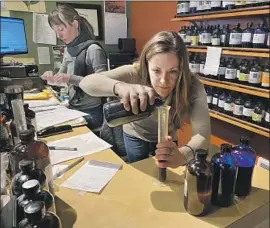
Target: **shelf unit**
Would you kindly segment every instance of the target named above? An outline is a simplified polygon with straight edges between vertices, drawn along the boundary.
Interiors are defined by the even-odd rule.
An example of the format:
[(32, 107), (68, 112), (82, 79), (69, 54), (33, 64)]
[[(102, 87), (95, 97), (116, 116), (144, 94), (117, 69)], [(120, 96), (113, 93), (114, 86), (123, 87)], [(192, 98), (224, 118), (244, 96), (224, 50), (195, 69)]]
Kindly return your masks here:
[[(253, 7), (236, 9), (228, 11), (227, 10), (212, 12), (208, 12), (189, 15), (182, 15), (178, 17), (171, 19), (172, 22), (190, 22), (196, 25), (197, 21), (211, 20), (228, 19), (234, 18), (256, 16), (261, 17), (264, 21), (266, 17), (270, 18), (269, 11), (269, 6), (259, 6), (257, 7)], [(233, 83), (200, 77), (200, 80), (203, 84), (216, 87), (244, 93), (260, 97), (266, 98), (270, 98), (269, 90)], [(270, 133), (269, 129), (264, 128), (248, 122), (233, 117), (228, 115), (211, 110), (209, 110), (211, 118), (217, 119), (231, 124), (241, 128), (269, 138), (270, 138)], [(269, 58), (270, 52), (268, 48), (264, 49), (252, 48), (244, 48), (226, 47), (222, 47), (222, 55), (240, 56), (249, 57), (265, 58)], [(187, 46), (188, 52), (199, 53), (207, 53), (207, 46)]]
[[(249, 57), (270, 58), (269, 57), (270, 54), (269, 49), (264, 49), (258, 50), (260, 49), (246, 48), (235, 48), (225, 47), (221, 47), (222, 49), (222, 55), (242, 56)], [(207, 53), (207, 47), (205, 46), (188, 46), (188, 48), (187, 48), (189, 52), (198, 53)]]
[(269, 6), (259, 6), (257, 7), (242, 8), (238, 9), (217, 11), (210, 12), (190, 15), (185, 15), (177, 17), (171, 19), (172, 22), (189, 21), (200, 21), (204, 20), (223, 19), (227, 19), (239, 17), (259, 16), (269, 16)]
[(230, 90), (248, 94), (265, 98), (270, 98), (270, 91), (266, 89), (258, 88), (250, 86), (242, 85), (240, 84), (223, 81), (215, 80), (216, 79), (211, 79), (200, 77), (200, 81), (205, 85), (212, 86), (216, 87)]
[(253, 124), (246, 121), (241, 120), (231, 116), (222, 113), (216, 112), (218, 111), (209, 110), (210, 116), (213, 118), (226, 122), (239, 127), (246, 130), (250, 131), (263, 136), (266, 137), (270, 138), (270, 133), (269, 129)]

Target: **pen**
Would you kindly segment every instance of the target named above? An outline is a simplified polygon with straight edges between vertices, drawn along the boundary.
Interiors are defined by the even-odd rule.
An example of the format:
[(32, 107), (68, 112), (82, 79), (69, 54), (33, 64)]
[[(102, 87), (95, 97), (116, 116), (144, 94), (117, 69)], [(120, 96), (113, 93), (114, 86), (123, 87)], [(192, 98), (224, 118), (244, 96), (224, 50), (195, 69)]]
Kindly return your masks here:
[(75, 148), (69, 147), (53, 146), (49, 146), (49, 149), (52, 150), (65, 150), (72, 151), (76, 151), (79, 149)]
[(76, 161), (65, 168), (56, 173), (53, 177), (53, 179), (56, 179), (57, 178), (72, 168), (78, 164), (85, 159), (83, 158), (85, 157), (82, 157)]

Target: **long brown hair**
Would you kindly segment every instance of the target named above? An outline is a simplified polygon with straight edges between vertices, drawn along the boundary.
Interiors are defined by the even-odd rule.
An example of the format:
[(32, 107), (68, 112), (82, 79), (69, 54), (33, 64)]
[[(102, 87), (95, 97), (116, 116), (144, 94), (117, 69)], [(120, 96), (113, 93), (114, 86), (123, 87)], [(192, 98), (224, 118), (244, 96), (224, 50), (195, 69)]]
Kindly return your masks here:
[(66, 23), (70, 24), (73, 23), (74, 20), (76, 20), (81, 24), (83, 23), (85, 26), (89, 35), (90, 39), (94, 40), (95, 38), (93, 26), (83, 17), (79, 15), (79, 14), (74, 8), (69, 5), (65, 4), (57, 4), (57, 7), (49, 14), (48, 19), (49, 24), (52, 28), (53, 25), (66, 25)]
[(179, 60), (179, 76), (174, 89), (172, 92), (172, 99), (170, 113), (173, 124), (180, 128), (182, 117), (189, 111), (190, 107), (190, 96), (191, 98), (190, 89), (193, 75), (189, 69), (189, 63), (188, 54), (187, 50), (183, 41), (180, 37), (176, 32), (162, 31), (152, 37), (146, 44), (143, 49), (138, 62), (138, 71), (142, 78), (142, 83), (145, 85), (151, 86), (148, 68), (148, 61), (155, 55), (159, 53), (175, 53)]

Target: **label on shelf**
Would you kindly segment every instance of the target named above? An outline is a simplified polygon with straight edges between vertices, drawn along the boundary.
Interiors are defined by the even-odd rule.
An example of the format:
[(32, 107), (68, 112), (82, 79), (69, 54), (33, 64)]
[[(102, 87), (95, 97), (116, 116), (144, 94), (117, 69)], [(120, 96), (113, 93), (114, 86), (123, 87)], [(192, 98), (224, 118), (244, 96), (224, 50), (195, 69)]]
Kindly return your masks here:
[(243, 115), (243, 107), (245, 106), (242, 105), (234, 104), (233, 109), (233, 114), (239, 116)]
[(199, 37), (197, 36), (190, 36), (191, 46), (197, 46), (198, 44)]
[(252, 84), (257, 84), (261, 82), (261, 72), (258, 72), (250, 71), (249, 75), (248, 82)]
[(200, 73), (203, 73), (204, 68), (205, 64), (200, 64)]
[(244, 107), (243, 110), (243, 115), (247, 117), (251, 117), (253, 113), (254, 109), (252, 109)]
[(220, 38), (212, 38), (211, 41), (212, 45), (217, 46), (221, 45), (220, 44)]
[(252, 42), (252, 34), (250, 33), (242, 33), (242, 42)]
[(241, 73), (239, 71), (239, 78), (238, 76), (239, 81), (243, 82), (247, 82), (249, 78), (249, 74)]
[(234, 69), (226, 68), (225, 73), (225, 78), (228, 79), (235, 79), (237, 74), (237, 69)]
[(270, 122), (270, 113), (268, 112), (266, 112), (265, 115), (264, 119), (266, 122)]
[(225, 75), (226, 67), (219, 67), (218, 69), (218, 73), (216, 74), (221, 75)]
[(213, 105), (217, 105), (218, 103), (218, 98), (217, 97), (213, 97), (212, 102)]
[(255, 122), (261, 123), (262, 119), (263, 114), (262, 116), (262, 114), (258, 114), (253, 112), (252, 116), (252, 120)]
[(209, 95), (208, 97), (207, 95), (207, 102), (208, 104), (212, 104), (213, 97)]
[(189, 63), (190, 71), (193, 73), (199, 73), (200, 69), (200, 64), (196, 64), (195, 62), (195, 64), (191, 63)]
[(229, 44), (232, 45), (241, 45), (242, 39), (242, 33), (230, 33)]
[(265, 38), (265, 34), (254, 34), (253, 39), (253, 44), (264, 44)]
[(224, 108), (225, 101), (224, 100), (220, 100), (220, 98), (218, 102), (218, 107), (223, 108)]
[(229, 111), (232, 112), (233, 110), (233, 105), (234, 107), (233, 103), (226, 103), (225, 101), (224, 105), (224, 109), (225, 111)]
[(211, 33), (202, 33), (201, 36), (201, 43), (203, 44), (207, 44), (211, 43)]
[(269, 87), (270, 85), (270, 79), (269, 72), (262, 72), (262, 81), (261, 85), (264, 87)]

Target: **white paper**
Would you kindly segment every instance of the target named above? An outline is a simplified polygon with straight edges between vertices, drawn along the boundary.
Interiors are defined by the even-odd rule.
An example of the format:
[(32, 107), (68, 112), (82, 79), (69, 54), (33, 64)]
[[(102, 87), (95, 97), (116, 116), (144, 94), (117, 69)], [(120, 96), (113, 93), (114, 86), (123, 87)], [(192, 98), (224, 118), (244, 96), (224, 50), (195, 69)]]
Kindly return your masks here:
[(58, 107), (60, 108), (55, 109), (36, 113), (37, 126), (37, 130), (40, 130), (50, 126), (52, 126), (63, 123), (64, 122), (76, 119), (81, 117), (87, 115), (86, 113), (80, 111), (69, 109), (63, 106)]
[(80, 157), (107, 149), (111, 147), (111, 145), (106, 142), (98, 137), (93, 133), (89, 132), (90, 133), (75, 136), (68, 138), (63, 139), (56, 141), (47, 143), (49, 147), (50, 146), (63, 146), (68, 147), (77, 148), (77, 151), (57, 150), (50, 150), (50, 156), (51, 162), (52, 164), (56, 164), (65, 161)]
[(125, 14), (113, 13), (105, 13), (105, 30), (104, 28), (105, 34), (105, 44), (118, 44), (118, 38), (127, 38), (127, 19)]
[(55, 32), (53, 31), (48, 22), (48, 15), (45, 14), (33, 13), (33, 42), (35, 43), (39, 43), (55, 45), (57, 41)]
[(51, 105), (53, 106), (48, 106), (42, 107), (44, 106), (38, 107), (32, 107), (31, 109), (35, 112), (40, 112), (52, 110), (56, 109), (60, 107), (60, 105)]
[(89, 162), (85, 163), (77, 172), (64, 182), (61, 186), (69, 188), (83, 191), (99, 193), (109, 182), (120, 168), (121, 168), (122, 165), (118, 164), (114, 164), (110, 163), (97, 161), (93, 160), (89, 160)]
[(218, 70), (220, 64), (220, 60), (222, 49), (223, 48), (217, 47), (207, 47), (207, 53), (206, 60), (203, 72), (206, 75), (210, 74), (211, 75), (217, 76)]
[(39, 64), (48, 64), (52, 63), (50, 61), (50, 56), (49, 47), (37, 47), (38, 59)]
[[(55, 165), (53, 166), (52, 167), (52, 171), (54, 177), (58, 172), (59, 172), (63, 170), (67, 167), (69, 166), (67, 165)], [(62, 175), (57, 178), (61, 178), (64, 174), (62, 174)]]
[(60, 103), (57, 99), (53, 98), (51, 98), (47, 100), (29, 100), (24, 102), (29, 104), (29, 108), (45, 107), (51, 106), (60, 105)]

